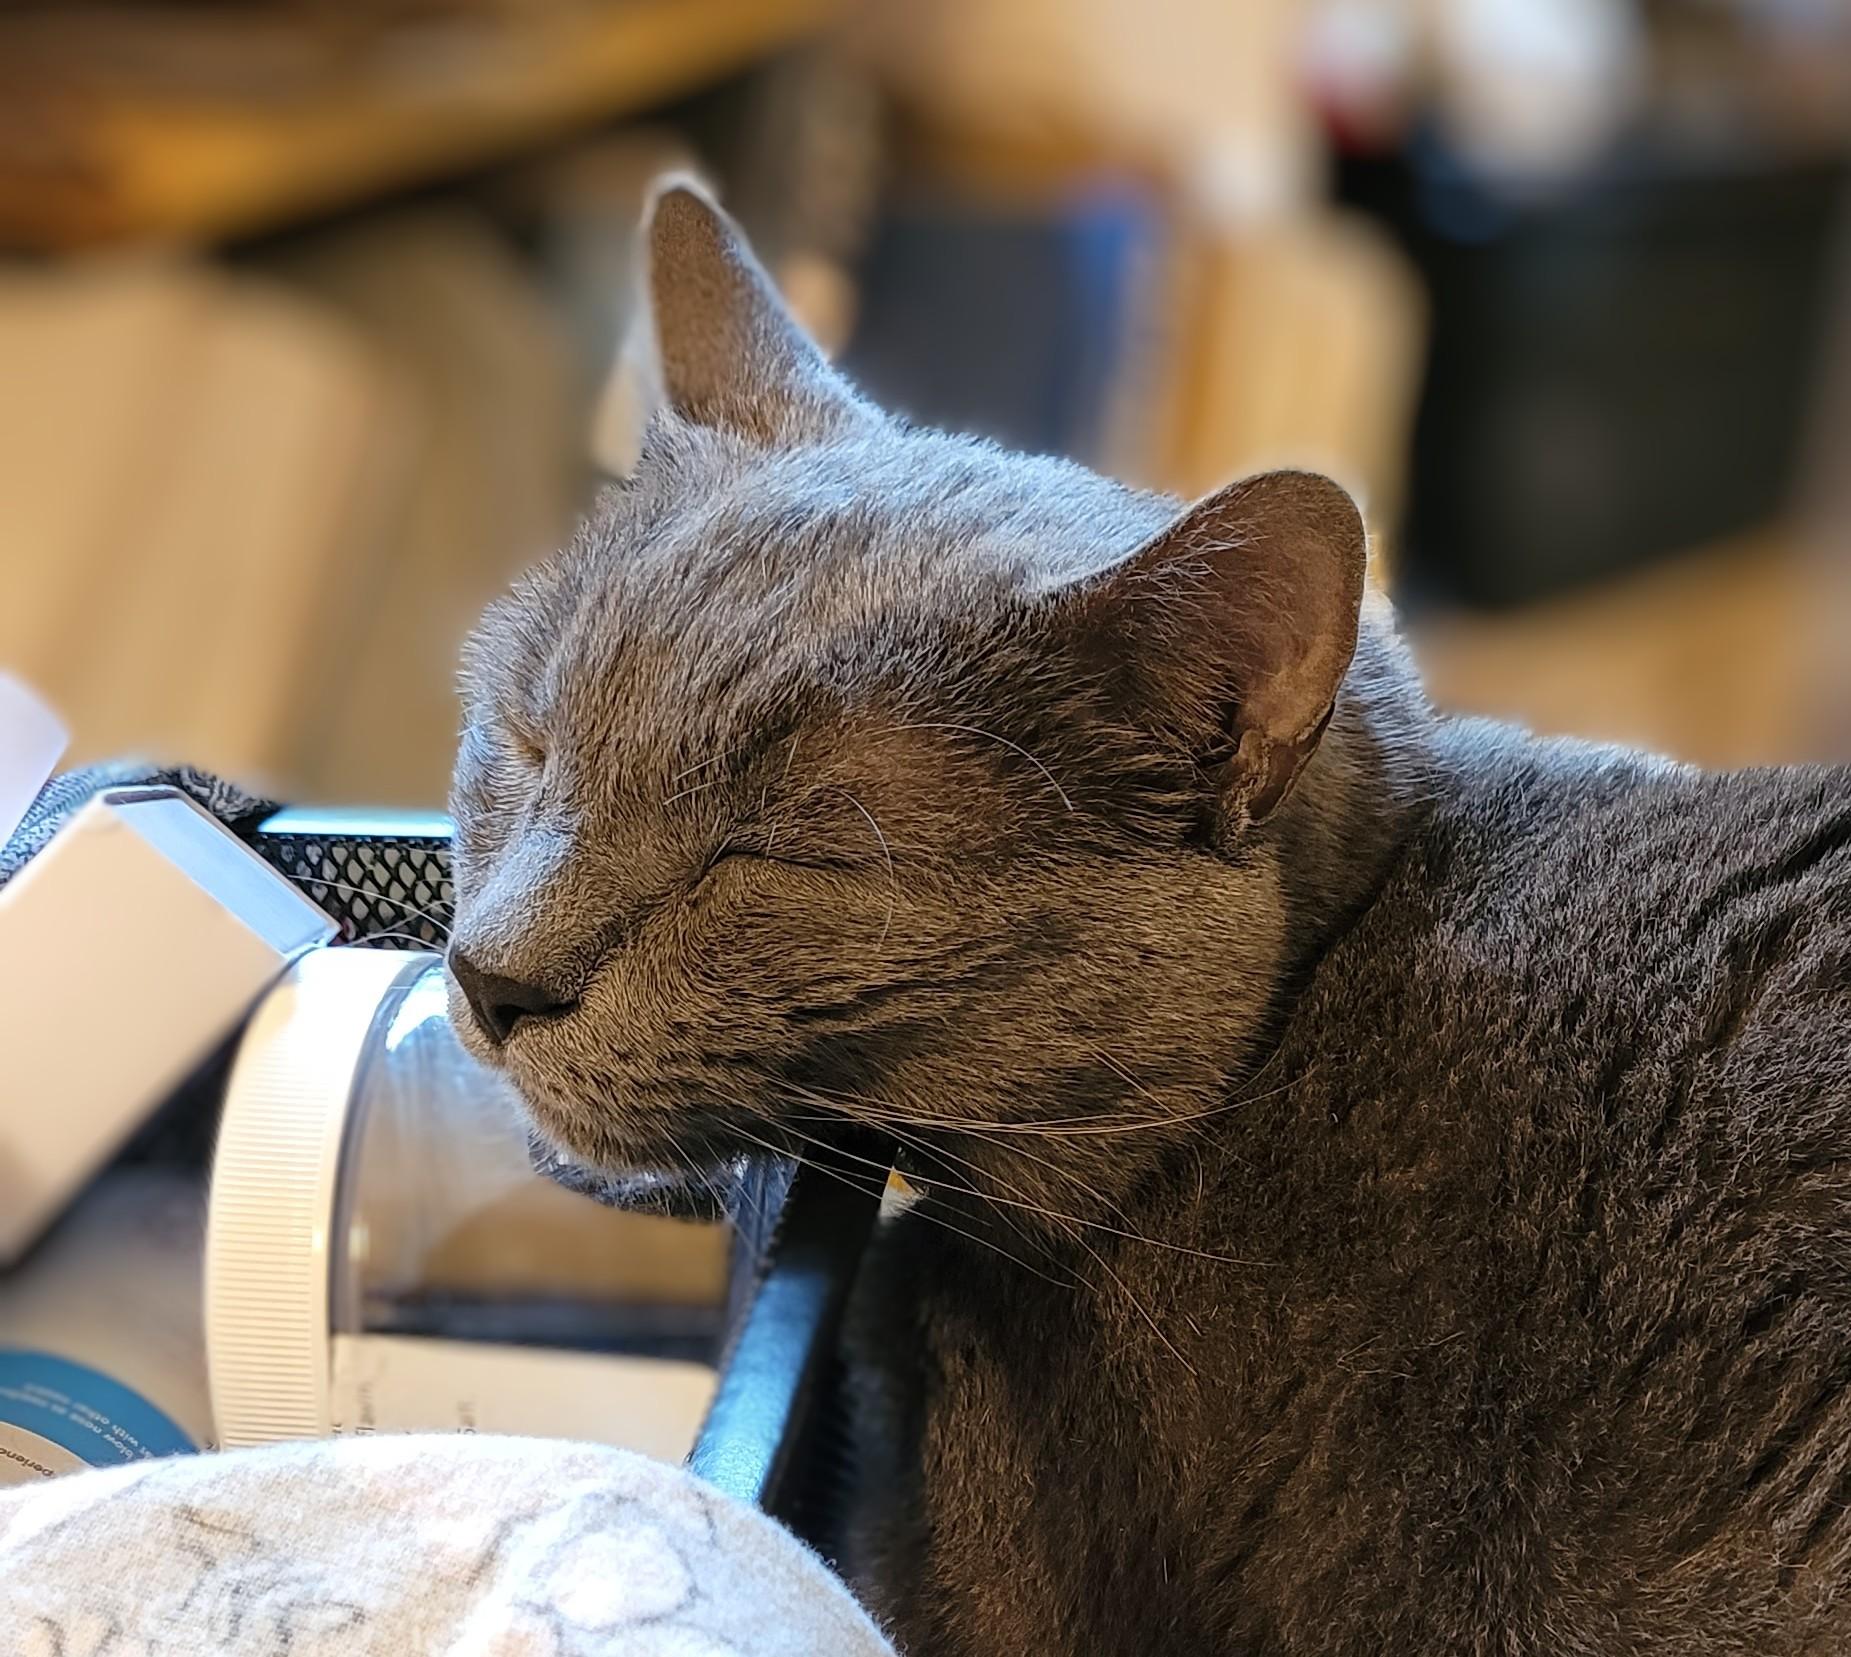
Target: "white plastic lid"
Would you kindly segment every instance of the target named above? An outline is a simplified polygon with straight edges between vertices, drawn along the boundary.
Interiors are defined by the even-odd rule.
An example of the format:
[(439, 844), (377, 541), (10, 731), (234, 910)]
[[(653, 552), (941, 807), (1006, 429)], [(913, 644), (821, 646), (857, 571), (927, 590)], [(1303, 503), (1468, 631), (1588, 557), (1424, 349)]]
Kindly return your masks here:
[(430, 968), (433, 956), (349, 947), (318, 950), (303, 956), (258, 1007), (244, 1035), (230, 1078), (214, 1164), (206, 1248), (205, 1317), (213, 1408), (221, 1444), (227, 1448), (326, 1434), (329, 1429), (330, 1254), (342, 1148), (363, 1055), (381, 1007)]

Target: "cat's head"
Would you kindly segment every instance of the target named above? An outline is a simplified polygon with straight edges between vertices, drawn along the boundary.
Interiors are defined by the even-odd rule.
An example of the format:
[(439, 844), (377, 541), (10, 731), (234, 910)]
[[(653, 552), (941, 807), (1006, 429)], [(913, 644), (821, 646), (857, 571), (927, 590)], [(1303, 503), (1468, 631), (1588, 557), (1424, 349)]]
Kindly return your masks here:
[(1263, 1015), (1287, 949), (1290, 799), (1329, 722), (1357, 640), (1365, 534), (1348, 496), (1322, 477), (1282, 472), (1238, 483), (1190, 508), (1102, 480), (1078, 467), (906, 426), (863, 402), (792, 323), (735, 227), (698, 191), (673, 185), (656, 198), (646, 243), (662, 399), (632, 479), (605, 492), (571, 544), (491, 609), (466, 651), (466, 723), (451, 803), (457, 826), (456, 1021), (471, 1049), (509, 1074), (545, 1132), (586, 1161), (664, 1169), (799, 1140), (833, 1112), (894, 1121), (904, 1133), (1183, 1108), (1226, 1076)]

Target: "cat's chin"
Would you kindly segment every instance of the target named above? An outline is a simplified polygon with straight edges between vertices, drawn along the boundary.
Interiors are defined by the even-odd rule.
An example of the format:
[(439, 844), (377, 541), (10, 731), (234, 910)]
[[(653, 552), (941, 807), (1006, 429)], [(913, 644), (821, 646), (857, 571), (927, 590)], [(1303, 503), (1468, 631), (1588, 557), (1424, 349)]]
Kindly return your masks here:
[(557, 1184), (590, 1197), (606, 1206), (691, 1220), (712, 1221), (726, 1217), (725, 1193), (735, 1185), (736, 1169), (696, 1174), (684, 1168), (674, 1173), (652, 1170), (607, 1170), (590, 1165), (535, 1134), (531, 1157), (536, 1170)]
[(514, 1077), (518, 1096), (536, 1136), (560, 1158), (603, 1178), (658, 1180), (671, 1183), (722, 1178), (741, 1163), (784, 1152), (761, 1132), (745, 1133), (716, 1115), (692, 1105), (675, 1111), (673, 1120), (665, 1119), (659, 1107), (640, 1110), (591, 1105), (576, 1101), (563, 1105), (523, 1088)]

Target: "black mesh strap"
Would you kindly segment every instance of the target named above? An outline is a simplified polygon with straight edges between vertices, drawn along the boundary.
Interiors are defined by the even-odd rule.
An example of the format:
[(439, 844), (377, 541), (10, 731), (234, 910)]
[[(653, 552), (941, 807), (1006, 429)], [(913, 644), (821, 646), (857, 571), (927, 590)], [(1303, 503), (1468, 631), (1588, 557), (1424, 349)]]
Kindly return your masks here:
[(450, 825), (442, 818), (425, 814), (329, 812), (292, 809), (275, 813), (256, 825), (250, 837), (253, 848), (339, 924), (341, 942), (441, 952), (447, 945), (454, 918)]

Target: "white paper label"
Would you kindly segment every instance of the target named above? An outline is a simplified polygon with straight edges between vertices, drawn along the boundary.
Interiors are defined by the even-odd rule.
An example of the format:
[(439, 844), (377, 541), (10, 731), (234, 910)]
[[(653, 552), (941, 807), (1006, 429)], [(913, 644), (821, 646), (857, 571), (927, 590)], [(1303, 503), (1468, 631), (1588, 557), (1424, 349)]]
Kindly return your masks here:
[(413, 1337), (336, 1335), (333, 1346), (330, 1412), (335, 1434), (405, 1431), (483, 1432), (598, 1442), (636, 1450), (661, 1460), (680, 1461), (690, 1452), (716, 1385), (715, 1371), (698, 1363)]
[(0, 1487), (32, 1483), (64, 1473), (82, 1470), (87, 1464), (79, 1457), (49, 1440), (7, 1422), (0, 1420)]

